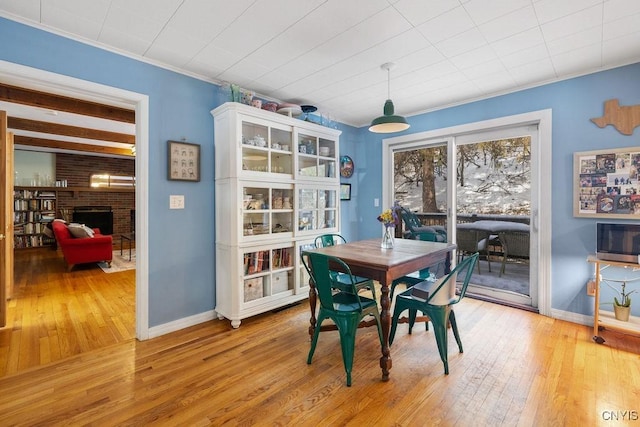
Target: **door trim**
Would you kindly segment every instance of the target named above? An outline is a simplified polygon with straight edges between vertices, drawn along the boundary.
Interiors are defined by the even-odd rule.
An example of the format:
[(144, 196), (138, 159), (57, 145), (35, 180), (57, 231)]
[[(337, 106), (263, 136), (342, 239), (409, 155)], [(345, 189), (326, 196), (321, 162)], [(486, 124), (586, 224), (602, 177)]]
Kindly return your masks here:
[[(531, 199), (536, 201), (538, 211), (531, 210), (531, 226), (538, 234), (537, 253), (533, 254), (538, 260), (538, 284), (537, 295), (532, 295), (532, 299), (537, 303), (539, 313), (547, 316), (551, 316), (551, 193), (552, 173), (542, 171), (542, 165), (551, 165), (552, 157), (552, 109), (537, 111), (460, 125), (439, 129), (383, 139), (382, 144), (382, 185), (383, 205), (389, 206), (393, 203), (392, 196), (392, 178), (389, 163), (393, 157), (393, 150), (396, 146), (437, 139), (444, 140), (450, 137), (509, 127), (532, 125), (538, 125), (538, 131), (539, 151), (538, 156), (532, 156), (532, 168), (537, 170), (537, 178), (532, 177)], [(545, 199), (543, 204), (542, 195), (546, 195)]]
[(149, 179), (149, 100), (147, 95), (83, 80), (9, 62), (0, 60), (0, 81), (16, 86), (39, 90), (111, 105), (135, 109), (136, 159), (135, 163), (136, 177), (136, 250), (139, 255), (136, 258), (136, 306), (135, 310), (136, 326), (136, 339), (145, 340), (149, 338), (149, 263), (148, 221), (149, 203), (148, 185)]

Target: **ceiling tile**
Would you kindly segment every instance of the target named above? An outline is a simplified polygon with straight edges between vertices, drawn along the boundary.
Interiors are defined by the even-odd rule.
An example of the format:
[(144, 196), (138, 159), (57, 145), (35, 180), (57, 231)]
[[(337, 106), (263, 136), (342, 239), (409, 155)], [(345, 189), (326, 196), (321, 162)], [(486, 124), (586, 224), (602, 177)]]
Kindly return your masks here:
[(518, 66), (510, 68), (509, 71), (514, 80), (520, 85), (529, 85), (546, 81), (550, 81), (556, 77), (554, 68), (550, 58), (543, 58), (543, 59)]
[(42, 22), (43, 24), (75, 35), (87, 39), (94, 41), (98, 39), (102, 25), (102, 21), (91, 21), (70, 13), (63, 9), (57, 8), (48, 8), (42, 7)]
[(604, 4), (604, 22), (609, 22), (635, 14), (640, 12), (640, 2), (636, 0), (607, 0)]
[(482, 77), (502, 72), (504, 72), (506, 69), (502, 61), (496, 59), (462, 70), (463, 74), (468, 78), (473, 80), (478, 79)]
[(501, 57), (501, 61), (502, 60), (506, 67), (510, 68), (537, 61), (548, 57), (548, 52), (546, 47), (543, 43), (539, 45), (535, 46), (521, 50), (512, 54)]
[(225, 49), (219, 48), (211, 44), (209, 44), (194, 56), (191, 61), (210, 66), (212, 69), (221, 70), (225, 70), (241, 59), (241, 57), (234, 52)]
[(474, 24), (464, 8), (460, 6), (440, 15), (436, 18), (432, 19), (417, 27), (418, 30), (433, 44), (440, 42), (461, 33), (474, 28)]
[(472, 67), (497, 59), (497, 56), (493, 50), (489, 45), (485, 45), (478, 48), (454, 57), (450, 58), (450, 61), (458, 68), (462, 70)]
[[(176, 10), (166, 17), (162, 18), (163, 22), (170, 18), (167, 24), (168, 27), (199, 39), (210, 41), (243, 14), (256, 0), (236, 0), (232, 1), (224, 0), (191, 0), (187, 1), (177, 0), (179, 6)], [(137, 3), (137, 1), (125, 0), (118, 0), (129, 3)], [(175, 2), (176, 0), (167, 0), (168, 3)], [(172, 9), (167, 5), (167, 11)], [(155, 0), (146, 0), (150, 2)]]
[(614, 39), (604, 41), (602, 45), (603, 47), (603, 64), (610, 66), (620, 65), (640, 61), (640, 31), (635, 33)]
[(119, 9), (118, 7), (113, 6), (109, 11), (105, 19), (104, 28), (109, 28), (111, 32), (124, 33), (128, 33), (132, 39), (138, 39), (146, 41), (150, 43), (155, 39), (162, 29), (165, 24), (161, 21), (154, 21), (142, 16), (130, 13), (126, 10)]
[(417, 26), (457, 7), (461, 5), (458, 0), (433, 0), (429, 1), (403, 0), (399, 0), (394, 6), (412, 25)]
[(602, 7), (599, 5), (555, 20), (542, 25), (541, 28), (544, 36), (547, 41), (551, 41), (557, 39), (573, 34), (586, 29), (602, 25)]
[(601, 5), (604, 0), (541, 0), (533, 2), (539, 22), (542, 24), (559, 19), (591, 7), (595, 5)]
[(602, 41), (602, 29), (599, 27), (595, 27), (572, 34), (566, 37), (554, 40), (547, 43), (547, 47), (550, 55), (552, 56), (584, 47), (585, 46), (593, 45)]
[(242, 56), (246, 56), (275, 37), (324, 2), (324, 0), (310, 0), (302, 2), (295, 0), (257, 0), (253, 5), (234, 21), (229, 24), (213, 41), (214, 45), (221, 48), (227, 48), (233, 45), (233, 51)]
[(538, 26), (538, 24), (533, 7), (529, 6), (495, 19), (479, 26), (480, 31), (490, 43), (499, 40), (507, 38)]
[(145, 53), (151, 44), (150, 41), (141, 39), (125, 32), (117, 31), (108, 27), (104, 27), (100, 35), (98, 41), (107, 45), (112, 46), (125, 52), (129, 52), (141, 56)]
[(478, 25), (488, 22), (494, 19), (511, 13), (527, 6), (531, 5), (530, 0), (471, 0), (464, 4), (464, 8), (471, 17), (472, 20)]
[(41, 2), (43, 18), (45, 13), (49, 13), (53, 10), (65, 11), (67, 13), (82, 19), (102, 24), (105, 18), (111, 3), (111, 0), (94, 0), (90, 1), (80, 0), (47, 0)]
[(38, 22), (40, 22), (40, 0), (23, 0), (19, 1), (11, 0), (0, 0), (0, 9), (11, 13), (17, 16)]
[(494, 74), (483, 76), (481, 79), (471, 80), (483, 93), (488, 94), (505, 91), (510, 89), (517, 85), (512, 76), (505, 70)]
[(535, 46), (540, 45), (544, 43), (544, 38), (540, 29), (536, 27), (504, 39), (493, 42), (491, 45), (497, 55), (501, 57)]
[(603, 39), (608, 40), (624, 36), (630, 34), (632, 34), (640, 30), (640, 13), (630, 15), (616, 20), (605, 23), (603, 27)]
[(483, 36), (477, 28), (473, 28), (463, 33), (462, 33), (436, 44), (436, 48), (447, 58), (453, 57), (472, 50), (477, 49), (487, 44)]
[(568, 52), (553, 56), (551, 58), (553, 64), (557, 74), (559, 77), (570, 76), (576, 74), (582, 74), (585, 70), (589, 70), (593, 71), (600, 68), (602, 64), (601, 44), (588, 46)]

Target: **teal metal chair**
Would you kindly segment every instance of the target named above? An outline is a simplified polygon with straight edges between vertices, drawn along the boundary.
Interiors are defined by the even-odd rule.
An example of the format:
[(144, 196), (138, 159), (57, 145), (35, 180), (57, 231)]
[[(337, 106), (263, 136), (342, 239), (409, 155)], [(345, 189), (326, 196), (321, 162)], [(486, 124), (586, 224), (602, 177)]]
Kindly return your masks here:
[[(317, 237), (314, 242), (315, 246), (319, 248), (341, 244), (345, 244), (346, 240), (341, 234), (325, 234)], [(352, 276), (355, 280), (355, 285), (358, 292), (362, 290), (370, 290), (372, 297), (376, 301), (375, 285), (372, 279), (359, 276)], [(333, 287), (340, 290), (345, 290), (347, 286), (351, 284), (349, 277), (343, 273), (337, 272), (332, 272), (332, 275), (334, 283)]]
[[(389, 339), (390, 344), (393, 342), (395, 335), (400, 314), (405, 310), (409, 310), (409, 335), (415, 322), (418, 310), (428, 317), (432, 323), (440, 356), (443, 363), (445, 375), (449, 373), (448, 364), (448, 352), (447, 327), (449, 322), (461, 354), (463, 349), (459, 334), (453, 309), (453, 305), (457, 304), (465, 295), (473, 271), (480, 255), (476, 253), (467, 257), (455, 267), (453, 271), (446, 276), (434, 282), (422, 282), (399, 294), (396, 299)], [(461, 281), (461, 288), (456, 296), (456, 286)]]
[(401, 216), (406, 228), (405, 236), (404, 237), (416, 240), (432, 241), (437, 242), (447, 242), (447, 236), (445, 228), (441, 226), (426, 226), (421, 223), (417, 215), (413, 213), (404, 207), (400, 207)]
[[(351, 376), (355, 346), (356, 331), (361, 320), (367, 316), (373, 316), (376, 320), (379, 339), (382, 347), (382, 333), (379, 309), (376, 300), (367, 298), (358, 294), (355, 284), (355, 280), (348, 266), (338, 258), (311, 252), (304, 252), (303, 255), (308, 258), (312, 276), (320, 302), (320, 307), (308, 357), (307, 363), (311, 364), (313, 356), (317, 343), (321, 326), (324, 320), (331, 319), (335, 324), (339, 332), (343, 361), (346, 374), (347, 386), (351, 386)], [(332, 269), (337, 267), (351, 280), (344, 290), (335, 291), (333, 286)]]
[[(401, 216), (407, 230), (406, 237), (412, 239), (417, 240), (439, 242), (447, 242), (447, 237), (446, 230), (440, 226), (435, 227), (427, 226), (423, 226), (419, 219), (416, 215), (405, 208), (401, 206)], [(396, 286), (400, 284), (405, 284), (407, 288), (429, 278), (431, 274), (431, 268), (429, 267), (394, 280), (391, 285), (390, 294), (390, 300), (393, 300), (393, 298)], [(428, 322), (426, 326), (428, 327)]]

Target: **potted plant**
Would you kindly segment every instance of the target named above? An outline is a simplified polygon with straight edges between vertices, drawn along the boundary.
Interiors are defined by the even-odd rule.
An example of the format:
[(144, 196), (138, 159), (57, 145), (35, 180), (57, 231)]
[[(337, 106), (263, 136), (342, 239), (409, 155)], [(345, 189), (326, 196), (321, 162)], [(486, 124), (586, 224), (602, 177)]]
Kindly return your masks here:
[(617, 292), (618, 295), (614, 297), (613, 308), (614, 306), (614, 315), (617, 320), (624, 321), (629, 321), (631, 300), (629, 295), (637, 291), (635, 290), (626, 293), (626, 280), (616, 281), (616, 282), (620, 283), (620, 288), (615, 287), (607, 282), (606, 282), (609, 287)]

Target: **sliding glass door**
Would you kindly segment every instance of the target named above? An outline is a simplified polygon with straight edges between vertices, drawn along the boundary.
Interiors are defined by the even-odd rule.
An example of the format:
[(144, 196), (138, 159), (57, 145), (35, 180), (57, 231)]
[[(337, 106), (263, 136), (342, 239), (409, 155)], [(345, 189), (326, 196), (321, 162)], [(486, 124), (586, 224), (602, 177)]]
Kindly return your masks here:
[(446, 227), (448, 241), (458, 244), (457, 261), (474, 252), (481, 252), (481, 261), (472, 278), (469, 293), (506, 302), (536, 307), (537, 283), (536, 273), (537, 233), (532, 219), (537, 209), (536, 171), (534, 167), (537, 163), (537, 125), (483, 130), (460, 135), (450, 134), (445, 138), (429, 139), (389, 145), (389, 152), (384, 157), (394, 160), (384, 167), (392, 168), (390, 187), (392, 198), (419, 216), (424, 225)]

